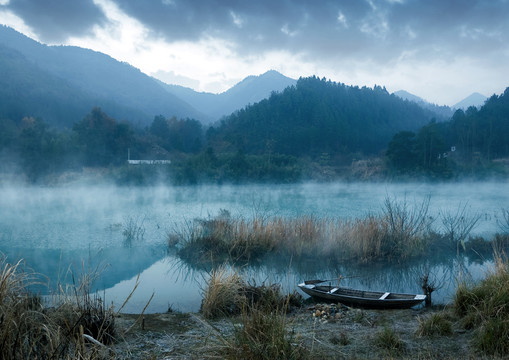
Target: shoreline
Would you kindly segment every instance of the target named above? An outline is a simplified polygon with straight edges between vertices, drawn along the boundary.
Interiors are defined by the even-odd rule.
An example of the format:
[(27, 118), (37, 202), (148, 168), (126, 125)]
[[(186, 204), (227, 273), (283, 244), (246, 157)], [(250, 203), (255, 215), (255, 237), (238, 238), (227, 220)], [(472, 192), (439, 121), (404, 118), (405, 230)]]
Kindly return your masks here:
[[(349, 359), (394, 358), (398, 359), (415, 358), (437, 359), (476, 358), (481, 355), (475, 353), (469, 345), (473, 337), (473, 330), (466, 331), (460, 327), (459, 320), (450, 315), (453, 320), (453, 332), (446, 336), (419, 336), (417, 332), (422, 321), (434, 314), (444, 312), (451, 313), (449, 307), (437, 306), (425, 308), (398, 310), (370, 310), (347, 308), (337, 317), (332, 318), (328, 315), (319, 317), (313, 316), (318, 309), (327, 309), (331, 304), (316, 303), (305, 306), (286, 315), (286, 330), (293, 338), (295, 345), (302, 347), (306, 351), (311, 350), (310, 359), (330, 358), (335, 359)], [(146, 314), (141, 317), (137, 314), (119, 314), (116, 318), (116, 322), (120, 329), (132, 329), (111, 347), (120, 358), (128, 359), (143, 358), (172, 359), (202, 359), (219, 357), (225, 340), (233, 334), (233, 328), (243, 320), (238, 316), (206, 321), (200, 313), (175, 313)], [(389, 331), (401, 340), (401, 349), (391, 349), (377, 343), (383, 331)]]

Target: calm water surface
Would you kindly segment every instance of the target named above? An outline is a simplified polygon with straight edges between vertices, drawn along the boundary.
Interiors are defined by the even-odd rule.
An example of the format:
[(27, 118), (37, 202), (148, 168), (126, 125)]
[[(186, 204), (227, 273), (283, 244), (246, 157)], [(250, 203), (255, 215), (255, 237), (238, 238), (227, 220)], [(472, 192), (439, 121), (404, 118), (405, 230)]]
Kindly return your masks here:
[[(183, 311), (195, 311), (199, 308), (203, 286), (208, 270), (185, 263), (166, 250), (166, 239), (169, 232), (181, 228), (194, 219), (216, 216), (222, 209), (228, 210), (232, 216), (295, 216), (312, 214), (317, 217), (362, 217), (367, 214), (380, 212), (385, 198), (389, 196), (412, 205), (421, 203), (426, 197), (430, 197), (430, 216), (438, 218), (440, 212), (455, 212), (466, 204), (469, 214), (483, 214), (475, 233), (488, 236), (500, 230), (497, 224), (502, 208), (509, 209), (509, 183), (422, 184), (416, 183), (390, 184), (343, 183), (321, 184), (226, 186), (120, 188), (111, 186), (71, 186), (50, 188), (5, 186), (0, 188), (0, 251), (5, 254), (11, 263), (23, 257), (26, 266), (45, 276), (50, 289), (61, 283), (68, 283), (81, 272), (100, 273), (93, 287), (119, 306), (129, 294), (138, 280), (138, 288), (123, 311), (140, 312), (153, 292), (155, 296), (146, 311), (153, 312), (166, 311), (168, 306)], [(334, 278), (340, 274), (344, 276), (343, 285), (376, 290), (419, 292), (418, 278), (428, 269), (444, 286), (434, 297), (440, 301), (448, 301), (459, 277), (481, 278), (491, 263), (483, 259), (463, 258), (431, 262), (424, 259), (414, 266), (376, 266), (352, 267), (347, 264), (332, 266), (313, 261), (298, 264), (289, 260), (273, 261), (242, 269), (248, 279), (281, 283), (285, 289), (293, 289), (298, 282), (311, 278)], [(128, 243), (122, 231), (130, 224), (140, 229), (140, 237)], [(36, 291), (47, 292), (47, 285), (40, 285)]]

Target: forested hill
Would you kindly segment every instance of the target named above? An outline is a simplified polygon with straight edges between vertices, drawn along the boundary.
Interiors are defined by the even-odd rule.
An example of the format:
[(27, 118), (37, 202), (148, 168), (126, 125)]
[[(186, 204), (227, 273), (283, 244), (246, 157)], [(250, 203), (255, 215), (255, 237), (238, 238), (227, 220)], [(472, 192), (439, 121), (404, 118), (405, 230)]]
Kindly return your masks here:
[[(52, 125), (72, 127), (73, 123), (83, 118), (92, 107), (99, 106), (112, 116), (121, 120), (126, 120), (143, 125), (148, 125), (154, 116), (161, 114), (168, 117), (174, 116), (201, 119), (202, 115), (190, 105), (167, 91), (155, 80), (127, 63), (120, 62), (104, 54), (90, 50), (71, 46), (47, 46), (29, 38), (8, 27), (0, 25), (0, 63), (5, 66), (0, 71), (4, 79), (0, 79), (0, 85), (9, 87), (10, 93), (0, 92), (0, 102), (1, 106), (0, 118), (5, 117), (11, 118), (21, 112), (26, 116), (42, 117), (46, 122)], [(10, 102), (9, 94), (17, 94), (23, 98), (18, 101)], [(19, 102), (23, 105), (22, 109), (17, 108)]]
[(119, 119), (141, 119), (148, 116), (142, 112), (128, 106), (123, 106), (96, 95), (89, 93), (61, 78), (43, 70), (16, 50), (0, 45), (0, 120), (9, 119), (18, 122), (25, 117), (33, 116), (42, 118), (49, 124), (60, 128), (71, 127), (73, 123), (79, 121), (95, 106), (101, 106), (107, 109)]
[(210, 129), (208, 133), (210, 141), (218, 151), (240, 151), (253, 154), (276, 153), (296, 156), (361, 152), (365, 154), (375, 154), (385, 148), (394, 134), (402, 130), (416, 130), (430, 121), (434, 115), (415, 104), (390, 94), (383, 88), (376, 86), (372, 89), (348, 86), (315, 77), (299, 79), (296, 85), (288, 88), (281, 93), (274, 94), (269, 98), (239, 111), (224, 119), (218, 127)]
[(446, 123), (445, 132), (444, 136), (449, 143), (457, 147), (458, 152), (469, 161), (473, 161), (476, 156), (491, 160), (509, 157), (509, 86), (500, 96), (494, 95), (487, 100), (480, 110), (472, 106), (465, 111), (459, 110), (454, 114), (450, 122)]

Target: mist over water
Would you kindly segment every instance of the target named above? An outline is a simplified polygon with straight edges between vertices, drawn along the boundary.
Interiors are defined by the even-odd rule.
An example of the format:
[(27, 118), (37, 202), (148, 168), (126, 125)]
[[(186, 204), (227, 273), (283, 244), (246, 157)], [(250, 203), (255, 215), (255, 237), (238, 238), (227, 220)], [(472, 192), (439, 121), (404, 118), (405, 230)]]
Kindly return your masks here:
[[(440, 212), (455, 212), (465, 204), (470, 214), (483, 214), (473, 233), (489, 236), (500, 230), (497, 224), (502, 208), (509, 209), (509, 183), (473, 183), (451, 184), (398, 183), (392, 184), (350, 183), (271, 185), (172, 187), (168, 186), (144, 187), (117, 187), (108, 185), (45, 187), (27, 187), (11, 185), (0, 187), (0, 252), (5, 254), (11, 263), (21, 258), (25, 259), (26, 266), (46, 276), (51, 289), (59, 282), (71, 281), (70, 270), (75, 272), (100, 270), (101, 275), (94, 284), (95, 290), (105, 291), (107, 300), (120, 305), (133, 288), (136, 277), (140, 273), (140, 285), (125, 311), (139, 312), (154, 291), (155, 295), (148, 312), (166, 311), (168, 305), (184, 311), (197, 311), (201, 300), (200, 289), (208, 275), (204, 269), (187, 265), (167, 251), (166, 239), (169, 232), (182, 226), (196, 218), (214, 217), (223, 209), (228, 210), (233, 217), (274, 216), (292, 217), (299, 216), (358, 218), (381, 211), (384, 200), (388, 196), (413, 206), (430, 197), (430, 216), (438, 219)], [(426, 266), (438, 276), (446, 278), (447, 284), (437, 297), (445, 301), (453, 290), (458, 273), (467, 271), (473, 278), (481, 278), (490, 262), (451, 259), (439, 265), (424, 262), (412, 268), (398, 266), (353, 268), (347, 264), (331, 268), (313, 259), (308, 263), (296, 264), (289, 259), (276, 264), (266, 263), (244, 269), (248, 278), (281, 283), (285, 289), (293, 289), (298, 282), (311, 278), (333, 278), (341, 274), (346, 277), (342, 285), (395, 291), (420, 292), (417, 280)], [(123, 233), (128, 225), (144, 230), (141, 235), (128, 241)], [(41, 286), (37, 290), (43, 292), (45, 287)]]

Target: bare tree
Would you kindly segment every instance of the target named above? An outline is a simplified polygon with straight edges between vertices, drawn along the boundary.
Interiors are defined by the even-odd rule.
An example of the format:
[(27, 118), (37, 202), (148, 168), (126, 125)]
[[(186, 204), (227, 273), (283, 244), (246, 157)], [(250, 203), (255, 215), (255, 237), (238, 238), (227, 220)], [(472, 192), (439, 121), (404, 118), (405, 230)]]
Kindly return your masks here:
[(403, 201), (397, 201), (393, 198), (386, 196), (384, 203), (383, 214), (389, 226), (389, 229), (392, 235), (400, 238), (409, 239), (427, 230), (430, 225), (430, 219), (428, 215), (430, 199), (428, 195), (420, 204), (413, 206), (409, 206), (405, 198)]
[(501, 208), (502, 217), (501, 219), (497, 217), (497, 223), (500, 228), (504, 234), (509, 234), (509, 210), (507, 209)]
[(432, 304), (432, 293), (437, 290), (438, 290), (444, 286), (444, 278), (438, 280), (434, 274), (430, 274), (430, 270), (426, 270), (420, 278), (421, 287), (425, 295), (426, 295), (425, 304), (426, 307), (430, 307)]
[(477, 225), (482, 215), (479, 213), (471, 213), (467, 201), (463, 206), (460, 202), (455, 212), (441, 212), (440, 215), (441, 220), (445, 233), (451, 244), (458, 246), (458, 252), (460, 243), (465, 250), (465, 240), (470, 233)]

